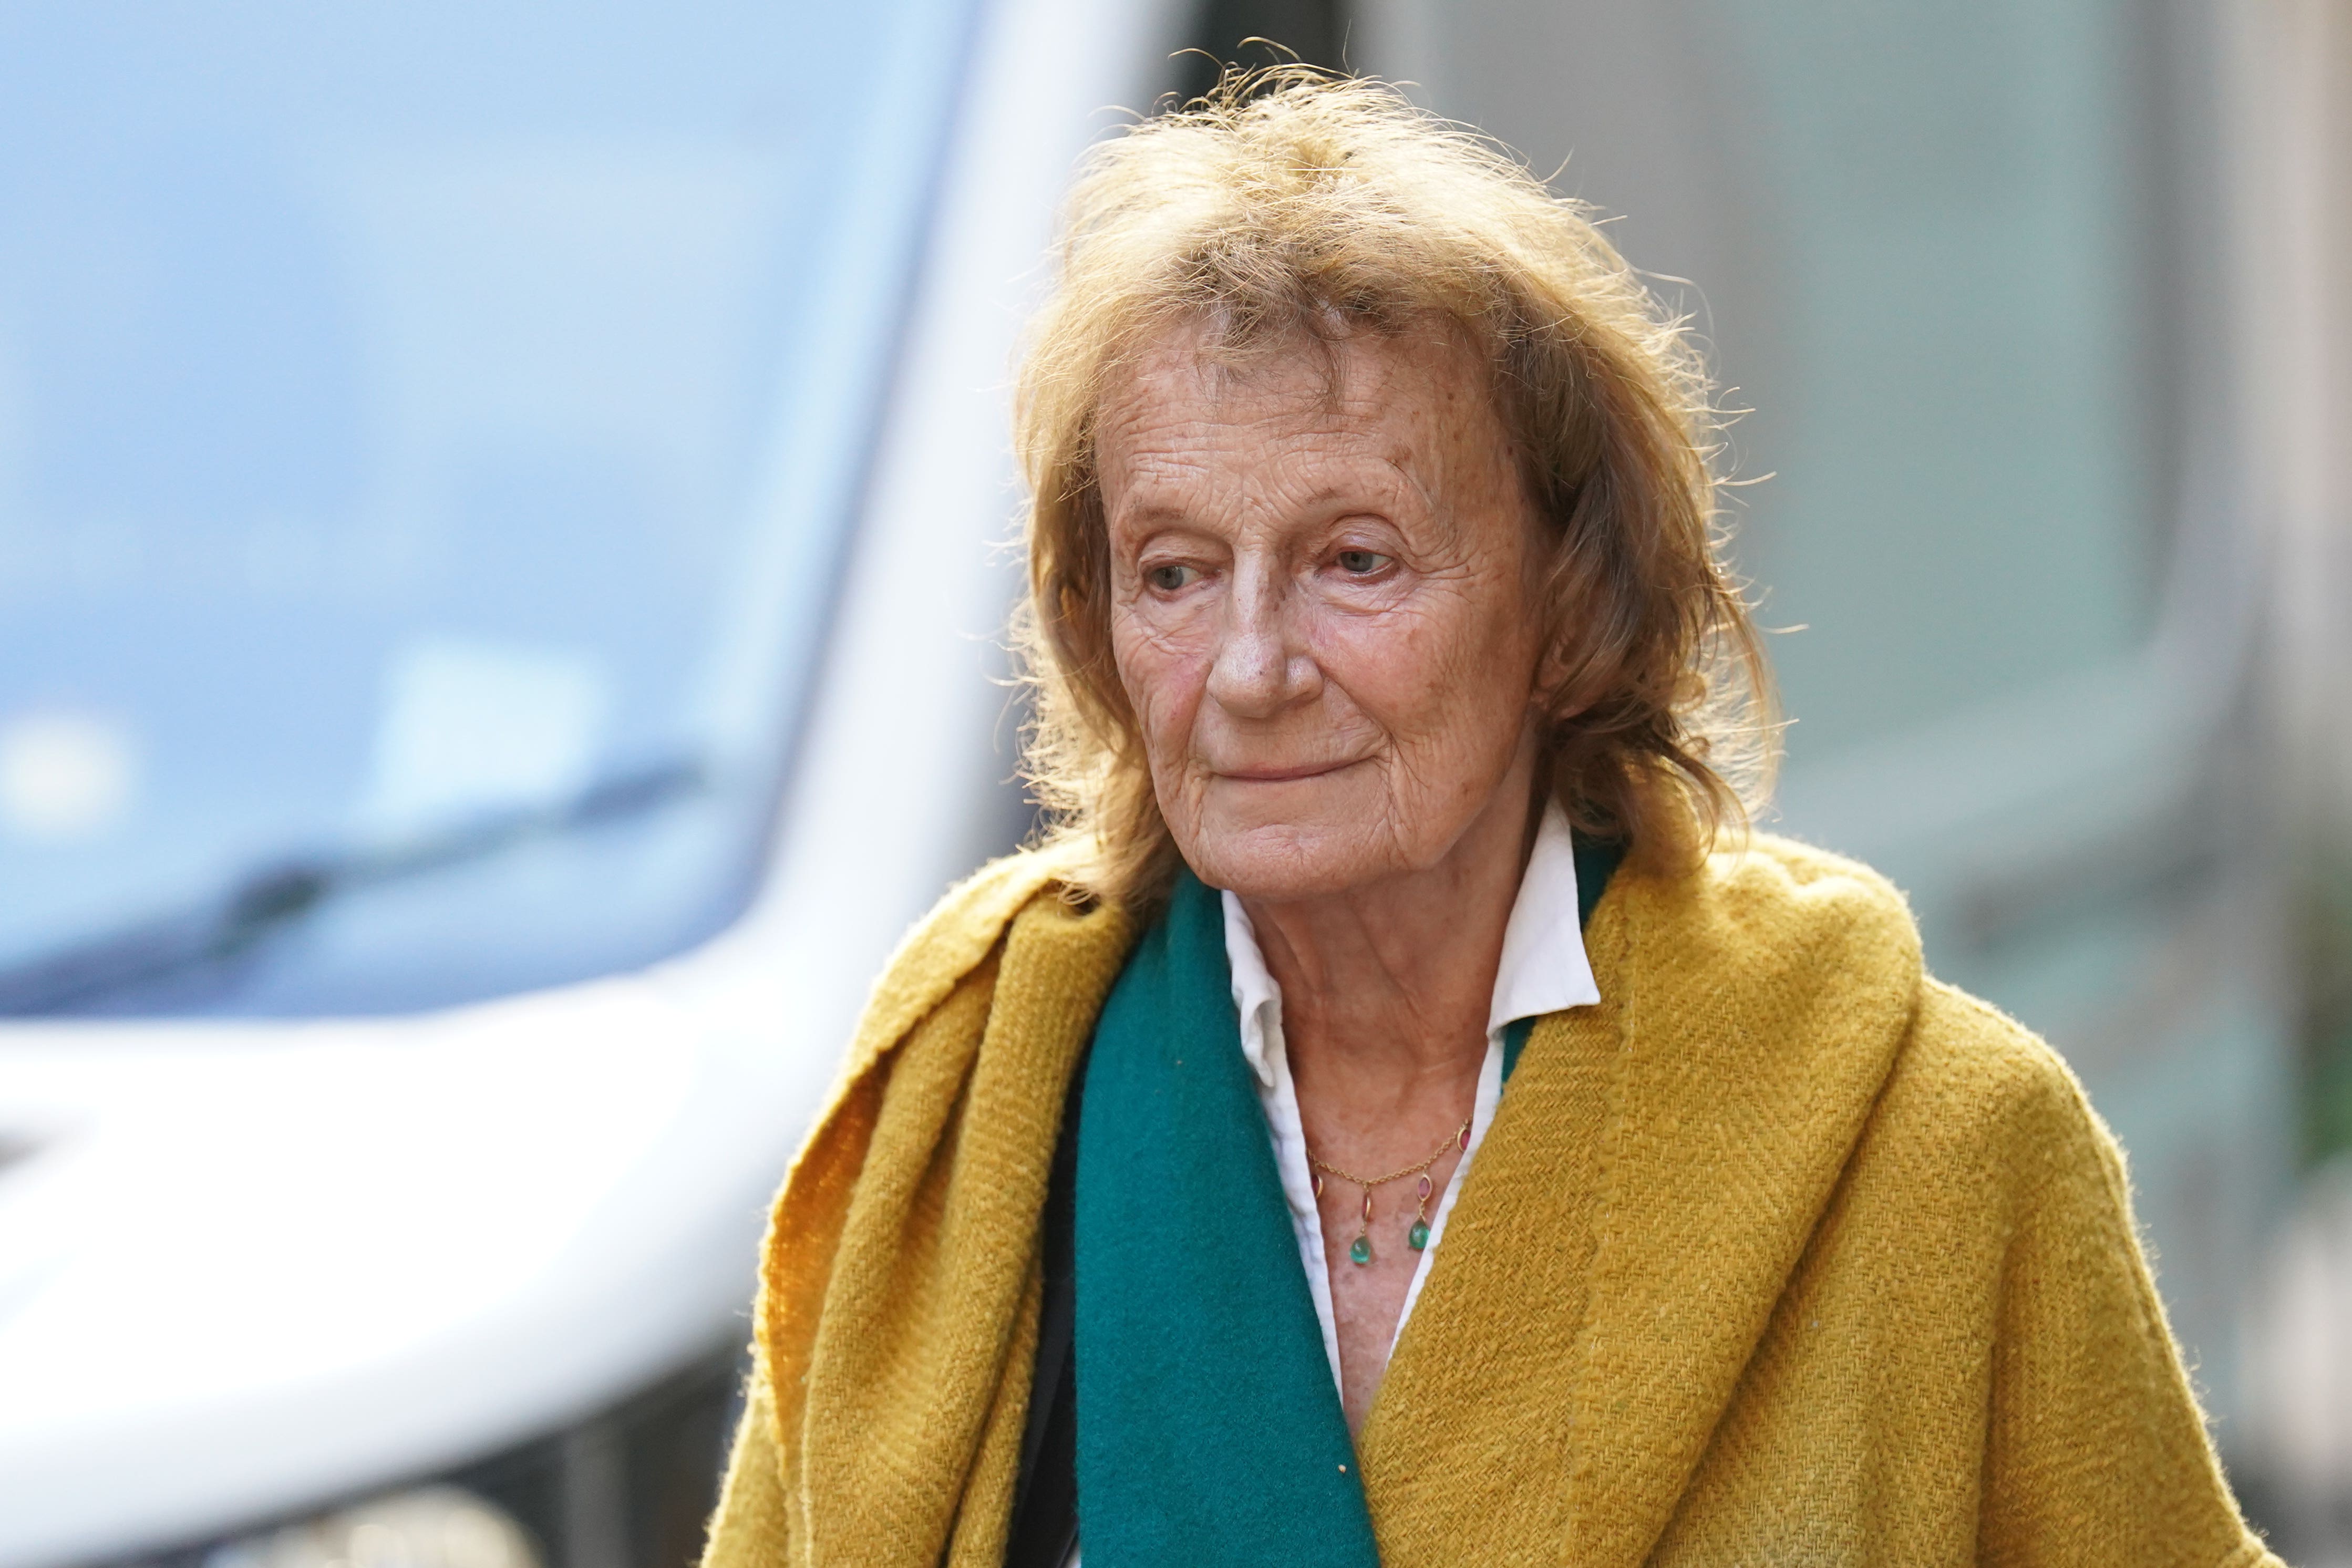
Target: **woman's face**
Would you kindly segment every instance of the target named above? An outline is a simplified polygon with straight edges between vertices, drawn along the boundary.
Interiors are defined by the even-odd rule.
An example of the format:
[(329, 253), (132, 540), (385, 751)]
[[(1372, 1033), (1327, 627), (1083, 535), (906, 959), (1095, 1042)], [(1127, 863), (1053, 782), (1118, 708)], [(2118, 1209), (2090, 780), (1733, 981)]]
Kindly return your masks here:
[(1458, 341), (1434, 332), (1392, 339), (1361, 333), (1320, 353), (1307, 344), (1234, 370), (1203, 361), (1196, 330), (1165, 337), (1104, 405), (1097, 450), (1111, 552), (1113, 648), (1118, 674), (1140, 724), (1159, 802), (1182, 854), (1205, 882), (1258, 899), (1285, 900), (1334, 893), (1439, 864), (1485, 811), (1524, 811), (1532, 742), (1530, 697), (1538, 651), (1534, 603), (1536, 528), (1480, 363)]

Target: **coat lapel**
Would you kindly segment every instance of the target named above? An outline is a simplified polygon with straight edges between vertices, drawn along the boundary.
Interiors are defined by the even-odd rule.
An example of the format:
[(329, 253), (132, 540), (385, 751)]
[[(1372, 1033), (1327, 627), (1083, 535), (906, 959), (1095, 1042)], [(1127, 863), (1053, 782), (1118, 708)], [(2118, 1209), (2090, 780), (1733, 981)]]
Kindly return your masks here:
[[(1860, 867), (1761, 840), (1746, 854), (1716, 856), (1700, 876), (1620, 875), (1588, 933), (1603, 1005), (1544, 1020), (1507, 1093), (1449, 1226), (1445, 1244), (1365, 1435), (1367, 1479), (1385, 1561), (1446, 1562), (1505, 1504), (1518, 1519), (1496, 1538), (1494, 1560), (1569, 1561), (1592, 1568), (1630, 1568), (1645, 1558), (1672, 1516), (1851, 1152), (1908, 1026), (1918, 992), (1917, 937), (1897, 894)], [(1474, 1409), (1496, 1495), (1437, 1529), (1425, 1500), (1413, 1500), (1413, 1454), (1463, 1439), (1465, 1401)], [(1548, 1497), (1555, 1536), (1533, 1553), (1526, 1512)], [(1580, 1332), (1550, 1332), (1546, 1318), (1581, 1318)]]
[(1635, 879), (1626, 889), (1630, 939), (1624, 957), (1624, 1072), (1604, 1138), (1586, 1343), (1570, 1487), (1576, 1556), (1595, 1566), (1640, 1563), (1669, 1520), (1842, 1171), (1911, 1022), (1920, 979), (1916, 933), (1897, 896), (1873, 874), (1839, 864), (1802, 882), (1782, 860), (1750, 852), (1705, 879)]

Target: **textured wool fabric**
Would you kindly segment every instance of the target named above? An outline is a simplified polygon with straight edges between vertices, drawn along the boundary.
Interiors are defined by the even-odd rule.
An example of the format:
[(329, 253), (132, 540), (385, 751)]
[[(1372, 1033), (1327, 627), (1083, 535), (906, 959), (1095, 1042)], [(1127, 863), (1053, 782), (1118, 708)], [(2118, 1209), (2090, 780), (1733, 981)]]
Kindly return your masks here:
[(1219, 896), (1183, 871), (1164, 914), (1144, 936), (1109, 997), (1093, 1038), (1081, 1100), (1075, 1213), (1077, 1506), (1085, 1561), (1094, 1568), (1215, 1568), (1276, 1563), (1305, 1568), (1379, 1568), (1379, 1557), (1346, 1417), (1331, 1374), (1253, 1074), (1241, 1051)]
[[(2061, 1061), (2019, 1025), (1921, 974), (1916, 936), (1898, 895), (1863, 867), (1762, 835), (1690, 875), (1621, 869), (1586, 933), (1603, 1002), (1543, 1019), (1524, 1051), (1358, 1446), (1382, 1562), (1582, 1564), (2245, 1564), (2275, 1563), (2242, 1526), (2217, 1467), (2133, 1234), (2120, 1156)], [(755, 1382), (708, 1554), (710, 1565), (995, 1563), (1002, 1554), (1035, 1335), (1041, 1206), (1067, 1079), (1134, 937), (1118, 910), (1075, 911), (1053, 890), (1053, 864), (1033, 855), (1001, 863), (951, 895), (903, 948), (877, 988), (837, 1091), (779, 1194), (762, 1268)]]
[(1034, 1350), (1040, 1278), (1038, 1224), (1066, 1080), (1131, 942), (1117, 910), (1076, 913), (1049, 893), (1051, 858), (1027, 855), (997, 863), (950, 894), (896, 954), (872, 996), (831, 1101), (790, 1171), (772, 1217), (755, 1317), (755, 1378), (709, 1548), (713, 1564), (996, 1564), (1002, 1559)]

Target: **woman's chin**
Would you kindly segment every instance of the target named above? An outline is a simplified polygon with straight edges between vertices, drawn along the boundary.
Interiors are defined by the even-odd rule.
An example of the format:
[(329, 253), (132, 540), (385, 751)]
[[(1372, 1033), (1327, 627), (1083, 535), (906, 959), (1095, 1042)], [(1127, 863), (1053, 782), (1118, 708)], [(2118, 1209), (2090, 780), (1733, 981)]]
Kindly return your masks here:
[(1204, 883), (1254, 900), (1286, 901), (1342, 894), (1400, 871), (1393, 841), (1371, 822), (1360, 822), (1291, 823), (1203, 831), (1183, 847), (1185, 858)]

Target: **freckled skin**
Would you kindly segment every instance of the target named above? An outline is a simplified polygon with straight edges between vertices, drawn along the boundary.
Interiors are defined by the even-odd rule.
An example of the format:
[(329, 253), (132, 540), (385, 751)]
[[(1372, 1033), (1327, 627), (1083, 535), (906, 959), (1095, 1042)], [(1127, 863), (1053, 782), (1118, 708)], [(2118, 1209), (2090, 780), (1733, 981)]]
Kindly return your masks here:
[[(1236, 370), (1204, 363), (1196, 329), (1177, 329), (1156, 344), (1105, 403), (1097, 446), (1112, 564), (1114, 659), (1140, 725), (1158, 799), (1183, 857), (1203, 880), (1241, 897), (1282, 994), (1285, 1035), (1310, 1150), (1340, 1170), (1377, 1176), (1418, 1161), (1448, 1139), (1472, 1111), (1501, 942), (1532, 831), (1538, 533), (1478, 361), (1444, 333), (1346, 339), (1325, 359), (1303, 344)], [(1404, 1243), (1417, 1198), (1410, 1178), (1377, 1190), (1370, 1267), (1348, 1260), (1360, 1225), (1361, 1190), (1328, 1180), (1320, 1209), (1350, 1427), (1359, 1430), (1376, 1394), (1418, 1257)], [(1451, 1147), (1433, 1168), (1433, 1216), (1459, 1157)]]

